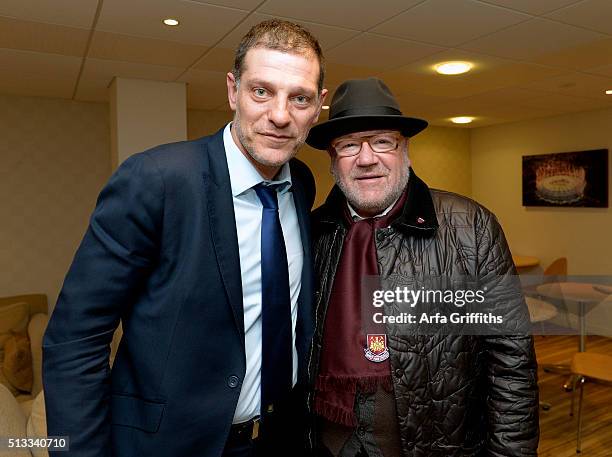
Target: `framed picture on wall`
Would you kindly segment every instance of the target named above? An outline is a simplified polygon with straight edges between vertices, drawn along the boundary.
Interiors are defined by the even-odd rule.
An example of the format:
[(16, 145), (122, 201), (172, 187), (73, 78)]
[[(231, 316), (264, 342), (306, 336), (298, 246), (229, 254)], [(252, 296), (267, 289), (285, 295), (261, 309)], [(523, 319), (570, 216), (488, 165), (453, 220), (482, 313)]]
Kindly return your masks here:
[(608, 149), (603, 149), (593, 150), (536, 155), (522, 156), (522, 206), (571, 207), (591, 207), (608, 208)]

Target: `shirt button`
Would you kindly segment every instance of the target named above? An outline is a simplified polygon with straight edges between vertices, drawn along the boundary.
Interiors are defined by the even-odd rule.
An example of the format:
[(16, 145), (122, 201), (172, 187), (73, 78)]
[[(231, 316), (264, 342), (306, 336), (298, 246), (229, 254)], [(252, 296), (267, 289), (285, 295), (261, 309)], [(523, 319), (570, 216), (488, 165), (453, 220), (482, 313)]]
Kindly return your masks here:
[(240, 381), (238, 377), (234, 375), (232, 375), (228, 377), (227, 384), (230, 388), (235, 388), (239, 385), (239, 381)]
[(366, 396), (362, 394), (361, 393), (358, 397), (358, 402), (361, 404), (365, 404), (366, 402)]
[(359, 426), (357, 432), (360, 436), (364, 436), (366, 432), (365, 427), (363, 426)]
[(403, 370), (402, 370), (398, 368), (398, 369), (395, 370), (395, 375), (397, 378), (401, 378), (403, 375)]

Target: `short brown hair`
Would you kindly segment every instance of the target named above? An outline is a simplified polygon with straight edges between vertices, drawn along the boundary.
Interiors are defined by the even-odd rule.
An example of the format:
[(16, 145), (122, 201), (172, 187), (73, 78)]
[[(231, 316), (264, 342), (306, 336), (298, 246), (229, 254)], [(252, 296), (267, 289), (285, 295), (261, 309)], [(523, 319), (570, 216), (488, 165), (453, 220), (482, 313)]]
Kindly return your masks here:
[(318, 88), (319, 92), (323, 89), (324, 75), (324, 61), (322, 51), (317, 39), (306, 29), (295, 23), (278, 19), (271, 19), (259, 23), (253, 26), (249, 31), (242, 39), (236, 50), (234, 65), (232, 72), (238, 82), (244, 67), (244, 60), (248, 51), (253, 48), (259, 47), (293, 53), (304, 54), (311, 52), (315, 55), (319, 63), (319, 71)]

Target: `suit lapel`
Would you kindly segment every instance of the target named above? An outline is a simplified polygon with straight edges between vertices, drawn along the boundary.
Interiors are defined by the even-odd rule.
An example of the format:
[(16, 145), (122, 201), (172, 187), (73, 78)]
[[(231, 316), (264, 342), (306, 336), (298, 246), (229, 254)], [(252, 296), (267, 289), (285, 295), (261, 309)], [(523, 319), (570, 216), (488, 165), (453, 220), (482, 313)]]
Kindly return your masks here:
[(292, 172), (292, 185), (294, 201), (296, 209), (302, 242), (304, 250), (305, 258), (310, 256), (310, 245), (311, 241), (310, 236), (310, 208), (307, 207), (305, 191), (300, 180)]
[(306, 357), (314, 328), (312, 312), (313, 274), (311, 252), (310, 213), (310, 209), (307, 203), (305, 190), (298, 174), (292, 171), (292, 192), (297, 215), (304, 254), (304, 260), (301, 281), (301, 289), (298, 304), (298, 318), (296, 332), (296, 347), (298, 351), (299, 359), (299, 376), (301, 380), (306, 379)]
[(229, 303), (231, 307), (238, 330), (244, 342), (244, 321), (243, 298), (241, 278), (240, 261), (231, 187), (226, 155), (223, 142), (223, 128), (213, 136), (207, 146), (208, 172), (204, 172), (204, 181), (211, 235), (213, 242), (216, 257)]

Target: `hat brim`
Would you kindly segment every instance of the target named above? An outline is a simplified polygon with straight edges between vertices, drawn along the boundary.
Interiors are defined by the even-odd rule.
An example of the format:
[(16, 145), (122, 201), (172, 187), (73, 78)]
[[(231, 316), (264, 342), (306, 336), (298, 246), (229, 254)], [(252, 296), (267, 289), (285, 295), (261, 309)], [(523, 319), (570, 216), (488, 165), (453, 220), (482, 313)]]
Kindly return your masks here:
[(323, 122), (312, 127), (306, 141), (307, 144), (316, 149), (326, 150), (333, 139), (348, 134), (356, 132), (372, 130), (390, 129), (399, 131), (405, 136), (410, 137), (415, 135), (420, 132), (428, 126), (428, 122), (421, 119), (395, 115), (357, 115), (353, 116), (348, 116)]

